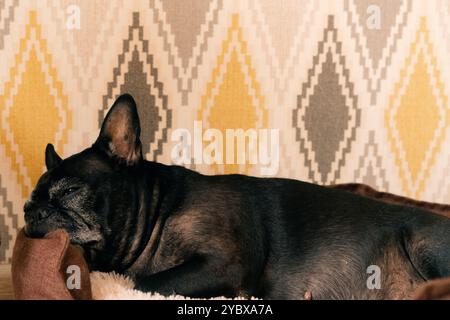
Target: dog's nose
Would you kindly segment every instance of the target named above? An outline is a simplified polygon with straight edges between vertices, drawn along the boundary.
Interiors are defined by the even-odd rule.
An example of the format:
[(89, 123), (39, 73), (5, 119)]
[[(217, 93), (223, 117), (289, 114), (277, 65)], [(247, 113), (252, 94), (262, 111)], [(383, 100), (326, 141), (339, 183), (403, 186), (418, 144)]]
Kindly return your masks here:
[(44, 219), (48, 217), (49, 216), (49, 212), (43, 208), (39, 207), (35, 207), (34, 205), (30, 203), (26, 203), (24, 207), (25, 217), (25, 221), (28, 223), (39, 221)]
[(28, 201), (24, 204), (24, 208), (23, 209), (25, 213), (29, 211), (33, 210), (34, 205), (32, 201), (30, 201), (32, 200)]

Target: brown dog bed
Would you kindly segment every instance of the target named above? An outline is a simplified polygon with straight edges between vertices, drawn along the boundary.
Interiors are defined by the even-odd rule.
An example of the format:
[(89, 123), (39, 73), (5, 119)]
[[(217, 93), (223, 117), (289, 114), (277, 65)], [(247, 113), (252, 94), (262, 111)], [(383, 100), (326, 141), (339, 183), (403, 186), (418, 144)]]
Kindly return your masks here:
[[(132, 279), (113, 273), (90, 273), (80, 248), (70, 244), (68, 234), (63, 230), (58, 230), (47, 234), (43, 239), (32, 239), (27, 237), (22, 230), (17, 237), (13, 253), (12, 270), (12, 279), (15, 297), (17, 299), (160, 299), (164, 298), (175, 299), (184, 299), (180, 296), (164, 297), (157, 294), (145, 293), (134, 290)], [(450, 205), (445, 205), (419, 201), (387, 193), (377, 191), (365, 185), (359, 184), (343, 184), (330, 186), (332, 188), (338, 188), (389, 203), (419, 207), (445, 216), (450, 217)], [(416, 299), (450, 299), (450, 278), (431, 281), (419, 287), (411, 298)], [(74, 281), (73, 277), (79, 277), (75, 286), (68, 286), (68, 281)]]

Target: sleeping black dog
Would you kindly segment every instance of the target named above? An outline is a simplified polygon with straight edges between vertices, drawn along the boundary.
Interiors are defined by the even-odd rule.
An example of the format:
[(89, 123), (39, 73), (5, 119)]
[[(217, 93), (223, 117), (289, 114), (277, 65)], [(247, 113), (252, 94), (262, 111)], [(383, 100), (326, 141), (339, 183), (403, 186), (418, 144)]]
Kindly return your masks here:
[(258, 178), (241, 175), (206, 176), (179, 166), (168, 166), (143, 160), (141, 149), (139, 120), (135, 103), (130, 95), (122, 95), (117, 99), (105, 119), (98, 139), (91, 147), (62, 161), (50, 144), (46, 150), (47, 172), (42, 176), (25, 207), (26, 232), (31, 236), (39, 237), (54, 229), (63, 228), (69, 232), (72, 243), (82, 245), (91, 270), (122, 272), (134, 278), (138, 289), (166, 294), (175, 293), (195, 297), (230, 296), (252, 296), (269, 299), (300, 299), (311, 296), (315, 299), (378, 299), (409, 298), (415, 288), (426, 280), (450, 276), (450, 219), (411, 207), (390, 205), (337, 189), (327, 188), (295, 180), (272, 178)]

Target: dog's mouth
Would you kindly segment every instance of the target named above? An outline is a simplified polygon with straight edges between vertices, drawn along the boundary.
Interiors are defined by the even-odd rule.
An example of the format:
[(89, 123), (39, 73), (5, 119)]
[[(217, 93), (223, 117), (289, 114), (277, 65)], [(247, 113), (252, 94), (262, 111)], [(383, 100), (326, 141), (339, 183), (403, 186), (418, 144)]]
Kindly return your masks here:
[(24, 229), (25, 234), (29, 237), (34, 238), (42, 238), (47, 234), (58, 229), (63, 229), (69, 234), (75, 230), (70, 230), (69, 226), (74, 224), (62, 217), (62, 215), (55, 212), (51, 212), (40, 218), (39, 219), (31, 217), (26, 217), (25, 221), (26, 223)]
[(24, 232), (27, 237), (32, 238), (41, 238), (40, 234), (36, 233), (36, 232), (33, 227), (29, 226), (31, 225), (27, 223), (24, 228)]
[(52, 212), (47, 212), (43, 215), (39, 216), (34, 212), (26, 214), (25, 220), (26, 224), (24, 230), (27, 237), (34, 238), (43, 238), (47, 234), (58, 229), (63, 229), (69, 234), (70, 244), (96, 248), (101, 247), (104, 242), (104, 238), (100, 226), (79, 213), (71, 211), (56, 210)]
[(32, 238), (43, 238), (47, 234), (58, 229), (64, 229), (69, 235), (70, 243), (74, 245), (85, 247), (91, 247), (96, 248), (100, 246), (103, 242), (103, 237), (99, 233), (91, 231), (83, 230), (74, 231), (60, 225), (56, 225), (52, 226), (47, 225), (43, 222), (39, 222), (35, 223), (29, 223), (25, 225), (24, 230), (26, 236)]
[(27, 237), (34, 238), (42, 238), (48, 233), (57, 229), (64, 229), (66, 228), (58, 227), (52, 227), (48, 225), (45, 221), (38, 221), (34, 222), (27, 222), (24, 228), (24, 231)]

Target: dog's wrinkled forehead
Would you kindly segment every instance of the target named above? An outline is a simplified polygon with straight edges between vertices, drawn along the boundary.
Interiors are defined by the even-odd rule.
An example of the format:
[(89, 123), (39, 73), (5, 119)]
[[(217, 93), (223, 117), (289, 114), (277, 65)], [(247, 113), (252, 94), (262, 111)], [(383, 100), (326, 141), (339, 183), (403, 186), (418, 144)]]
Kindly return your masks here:
[(75, 155), (64, 160), (56, 167), (44, 173), (39, 180), (34, 191), (32, 196), (42, 198), (56, 193), (60, 190), (73, 186), (75, 184), (91, 183), (103, 177), (112, 170), (107, 162), (90, 150), (86, 150), (83, 152)]
[(58, 180), (54, 181), (49, 187), (48, 191), (50, 195), (54, 195), (58, 193), (61, 190), (63, 190), (78, 184), (80, 185), (84, 183), (81, 179), (74, 177), (63, 177)]
[(68, 188), (74, 184), (75, 179), (71, 178), (51, 179), (49, 175), (43, 180), (41, 179), (34, 190), (32, 192), (29, 200), (33, 202), (39, 202), (51, 200), (57, 197), (60, 192)]
[(93, 175), (98, 175), (106, 174), (112, 172), (111, 164), (106, 159), (96, 152), (91, 149), (88, 149), (80, 153), (72, 156), (64, 160), (59, 167), (55, 168), (56, 171), (61, 170), (60, 174), (66, 175), (70, 175), (76, 177), (89, 179)]
[(75, 183), (81, 183), (81, 179), (74, 177), (66, 177), (54, 174), (51, 174), (54, 172), (46, 172), (40, 179), (37, 184), (35, 188), (31, 194), (31, 200), (44, 200), (50, 198), (58, 193), (58, 191), (62, 190), (71, 186)]

